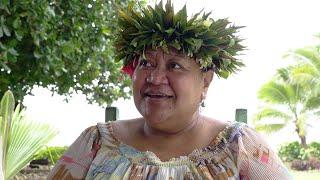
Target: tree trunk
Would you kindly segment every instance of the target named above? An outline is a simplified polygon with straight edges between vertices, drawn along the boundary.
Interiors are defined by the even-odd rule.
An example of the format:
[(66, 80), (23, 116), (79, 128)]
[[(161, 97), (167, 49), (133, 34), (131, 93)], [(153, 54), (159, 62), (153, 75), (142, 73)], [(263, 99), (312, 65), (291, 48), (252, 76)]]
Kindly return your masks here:
[(299, 124), (297, 122), (297, 120), (295, 121), (296, 131), (300, 139), (301, 146), (304, 148), (307, 148), (306, 137), (306, 135), (305, 134), (301, 135), (302, 133), (301, 134), (302, 129), (301, 131)]
[(303, 148), (307, 148), (306, 137), (305, 135), (301, 135), (303, 136), (299, 135), (300, 141), (301, 144)]

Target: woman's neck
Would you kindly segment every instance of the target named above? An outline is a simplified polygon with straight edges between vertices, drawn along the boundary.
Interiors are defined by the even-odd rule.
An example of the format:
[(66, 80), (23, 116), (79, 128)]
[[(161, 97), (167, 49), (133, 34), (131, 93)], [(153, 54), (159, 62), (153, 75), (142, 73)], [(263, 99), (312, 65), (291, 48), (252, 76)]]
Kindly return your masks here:
[[(171, 138), (175, 138), (181, 136), (185, 134), (193, 134), (190, 132), (197, 131), (199, 127), (200, 127), (204, 120), (204, 119), (197, 111), (192, 117), (184, 120), (182, 118), (174, 125), (171, 124), (170, 127), (166, 128), (164, 127), (160, 128), (154, 127), (149, 126), (145, 120), (142, 132), (144, 137), (149, 138), (167, 138), (165, 139)], [(171, 122), (175, 122), (176, 120), (175, 121), (171, 121)]]

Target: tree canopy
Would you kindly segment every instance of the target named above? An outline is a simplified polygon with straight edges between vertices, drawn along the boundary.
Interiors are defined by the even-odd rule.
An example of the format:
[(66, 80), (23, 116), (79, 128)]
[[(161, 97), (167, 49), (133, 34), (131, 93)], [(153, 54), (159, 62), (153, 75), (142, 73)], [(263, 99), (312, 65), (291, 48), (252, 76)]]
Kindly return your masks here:
[(53, 92), (63, 95), (68, 99), (73, 92), (82, 92), (90, 103), (97, 103), (100, 105), (109, 104), (121, 97), (128, 98), (130, 95), (130, 79), (120, 73), (121, 63), (115, 63), (113, 42), (116, 26), (117, 8), (122, 8), (128, 6), (128, 0), (85, 0), (81, 1), (75, 0), (64, 1), (60, 0), (32, 0), (16, 1), (2, 0), (0, 4), (0, 98), (7, 89), (11, 90), (16, 98), (21, 102), (26, 94), (31, 94), (31, 90), (36, 86), (48, 88)]

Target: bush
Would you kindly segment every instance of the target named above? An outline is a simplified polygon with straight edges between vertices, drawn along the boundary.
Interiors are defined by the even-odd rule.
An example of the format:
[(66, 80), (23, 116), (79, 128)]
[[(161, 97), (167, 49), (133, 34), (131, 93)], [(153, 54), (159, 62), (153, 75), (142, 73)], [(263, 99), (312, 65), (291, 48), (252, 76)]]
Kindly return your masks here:
[(46, 147), (46, 148), (39, 151), (33, 159), (36, 160), (43, 159), (47, 159), (49, 160), (49, 164), (52, 165), (56, 164), (56, 163), (68, 148), (67, 146), (61, 147), (56, 146), (54, 147)]
[(320, 143), (316, 142), (312, 142), (308, 147), (308, 149), (310, 156), (314, 157), (318, 159), (320, 159)]
[(294, 160), (306, 160), (308, 157), (306, 150), (299, 144), (300, 143), (296, 141), (291, 143), (290, 143), (286, 145), (281, 146), (281, 148), (279, 150), (278, 154), (282, 161), (288, 162), (292, 162)]
[(291, 168), (295, 170), (301, 171), (310, 170), (320, 170), (320, 143), (314, 142), (310, 144), (309, 144), (307, 148), (304, 148), (296, 141), (282, 146), (281, 147), (278, 153), (280, 158), (284, 161), (289, 162), (291, 162)]
[(283, 160), (282, 161), (288, 162), (292, 162), (294, 160), (308, 160), (308, 159), (313, 157), (318, 159), (319, 161), (320, 159), (320, 143), (316, 142), (311, 142), (313, 143), (309, 144), (307, 148), (303, 148), (299, 143), (300, 142), (295, 141), (285, 145), (281, 146), (278, 153), (279, 157)]

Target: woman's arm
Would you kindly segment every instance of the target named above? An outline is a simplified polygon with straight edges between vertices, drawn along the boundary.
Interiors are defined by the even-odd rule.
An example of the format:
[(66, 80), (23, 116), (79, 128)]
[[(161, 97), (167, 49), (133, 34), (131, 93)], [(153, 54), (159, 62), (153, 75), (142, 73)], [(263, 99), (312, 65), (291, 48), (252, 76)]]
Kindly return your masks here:
[(259, 179), (268, 180), (286, 180), (293, 179), (292, 177), (277, 155), (270, 147), (262, 137), (255, 131), (247, 126), (243, 126), (242, 132), (242, 136), (239, 137), (238, 142), (238, 161), (237, 161), (240, 172), (241, 179), (250, 180), (261, 180)]

